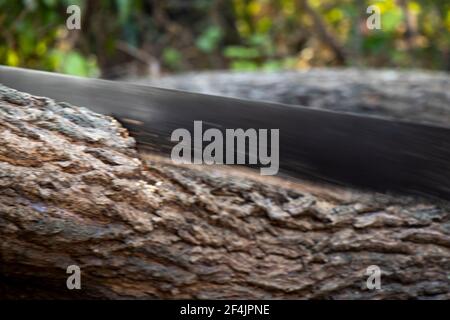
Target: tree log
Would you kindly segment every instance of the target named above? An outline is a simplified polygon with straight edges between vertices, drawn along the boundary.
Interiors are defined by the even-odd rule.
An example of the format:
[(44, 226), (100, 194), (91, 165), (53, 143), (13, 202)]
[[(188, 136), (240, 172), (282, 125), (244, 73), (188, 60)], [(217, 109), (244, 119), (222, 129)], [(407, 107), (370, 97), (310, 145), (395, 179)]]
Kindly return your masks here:
[[(340, 299), (398, 298), (450, 299), (450, 203), (446, 201), (376, 193), (298, 180), (288, 181), (278, 178), (264, 179), (246, 170), (215, 167), (173, 165), (170, 161), (139, 153), (134, 149), (134, 141), (115, 119), (93, 113), (87, 109), (28, 95), (0, 86), (0, 298), (101, 298), (193, 298), (197, 299), (224, 298), (260, 299), (291, 298)], [(67, 290), (67, 269), (71, 264), (81, 267), (82, 290)], [(371, 290), (366, 287), (366, 270), (373, 264), (381, 269), (381, 290)]]
[(240, 73), (220, 72), (190, 73), (184, 75), (170, 76), (155, 79), (151, 78), (135, 79), (134, 82), (181, 90), (250, 99), (268, 101), (305, 106), (306, 107), (384, 117), (401, 120), (448, 125), (450, 121), (450, 76), (444, 73), (411, 71), (348, 69), (330, 69), (313, 69), (301, 72), (293, 71), (287, 71), (271, 73), (257, 72)]

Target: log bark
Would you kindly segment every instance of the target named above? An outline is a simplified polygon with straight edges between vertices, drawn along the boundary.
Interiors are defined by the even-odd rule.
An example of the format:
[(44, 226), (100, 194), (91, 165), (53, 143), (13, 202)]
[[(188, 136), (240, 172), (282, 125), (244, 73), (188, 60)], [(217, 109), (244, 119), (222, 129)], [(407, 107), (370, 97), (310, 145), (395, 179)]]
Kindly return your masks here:
[(345, 68), (339, 69), (326, 68), (301, 71), (287, 71), (271, 73), (263, 72), (252, 72), (244, 73), (222, 72), (189, 73), (184, 75), (170, 76), (159, 78), (152, 78), (134, 79), (135, 82), (168, 88), (218, 95), (291, 104), (314, 108), (384, 117), (401, 120), (448, 125), (450, 118), (450, 76), (445, 73), (432, 72), (360, 69)]
[[(114, 119), (93, 113), (87, 109), (28, 95), (0, 86), (0, 298), (98, 298), (103, 299), (126, 298), (220, 298), (266, 299), (292, 298), (340, 299), (397, 298), (450, 299), (450, 203), (442, 200), (375, 193), (299, 180), (289, 181), (277, 178), (264, 179), (245, 170), (217, 167), (175, 166), (170, 161), (139, 153), (134, 149), (134, 141)], [(82, 271), (82, 289), (70, 291), (66, 287), (68, 265), (78, 265)], [(373, 264), (381, 269), (381, 290), (368, 290), (366, 270)]]

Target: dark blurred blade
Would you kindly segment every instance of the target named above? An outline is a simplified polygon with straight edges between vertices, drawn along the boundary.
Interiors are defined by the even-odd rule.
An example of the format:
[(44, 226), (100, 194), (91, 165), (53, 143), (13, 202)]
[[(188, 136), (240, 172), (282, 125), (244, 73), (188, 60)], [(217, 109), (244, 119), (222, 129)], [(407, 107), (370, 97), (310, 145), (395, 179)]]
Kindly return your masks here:
[(0, 82), (15, 89), (37, 95), (50, 97), (58, 101), (64, 101), (80, 106), (85, 106), (97, 112), (114, 116), (129, 129), (141, 147), (165, 155), (169, 154), (173, 145), (170, 140), (171, 133), (178, 128), (184, 128), (192, 132), (194, 120), (201, 120), (210, 127), (214, 127), (223, 131), (228, 128), (280, 129), (280, 171), (291, 176), (313, 178), (385, 191), (389, 190), (434, 195), (450, 199), (450, 129), (428, 125), (400, 122), (363, 116), (307, 109), (302, 107), (197, 94), (117, 82), (72, 77), (56, 74), (4, 67), (0, 67)]

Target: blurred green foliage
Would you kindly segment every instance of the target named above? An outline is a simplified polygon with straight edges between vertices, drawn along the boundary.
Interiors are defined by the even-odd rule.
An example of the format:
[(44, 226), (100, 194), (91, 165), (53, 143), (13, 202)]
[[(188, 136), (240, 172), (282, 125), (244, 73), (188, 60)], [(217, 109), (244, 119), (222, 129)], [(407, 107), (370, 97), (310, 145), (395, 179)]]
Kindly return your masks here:
[(0, 0), (0, 63), (12, 66), (25, 66), (33, 68), (57, 71), (77, 75), (96, 75), (98, 71), (95, 56), (89, 56), (73, 48), (65, 48), (59, 41), (67, 31), (63, 27), (66, 17), (65, 10), (69, 4), (77, 4), (82, 5), (82, 1), (67, 0), (63, 1), (51, 0), (35, 1), (31, 0), (17, 1)]
[[(0, 64), (48, 70), (84, 76), (120, 77), (128, 75), (208, 69), (258, 70), (299, 69), (315, 66), (356, 66), (421, 68), (450, 70), (450, 1), (414, 0), (204, 0), (21, 0), (0, 0)], [(82, 28), (79, 32), (66, 30), (67, 7), (73, 3), (82, 7)], [(366, 27), (367, 7), (375, 3), (381, 10), (381, 30), (370, 30)]]

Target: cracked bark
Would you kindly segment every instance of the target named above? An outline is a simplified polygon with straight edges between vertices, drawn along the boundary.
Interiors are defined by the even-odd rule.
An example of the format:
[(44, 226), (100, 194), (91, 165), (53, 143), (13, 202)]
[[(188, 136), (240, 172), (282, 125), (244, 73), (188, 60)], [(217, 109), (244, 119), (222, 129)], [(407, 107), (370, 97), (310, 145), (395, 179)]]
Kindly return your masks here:
[[(382, 194), (302, 181), (286, 181), (278, 178), (264, 179), (245, 170), (210, 167), (175, 166), (166, 160), (136, 152), (133, 140), (114, 119), (93, 113), (86, 109), (31, 96), (0, 86), (0, 298), (192, 298), (324, 298), (328, 299), (401, 298), (450, 299), (450, 202)], [(66, 267), (76, 264), (82, 269), (82, 291), (66, 290)], [(377, 264), (382, 270), (381, 290), (366, 290), (366, 267)]]

